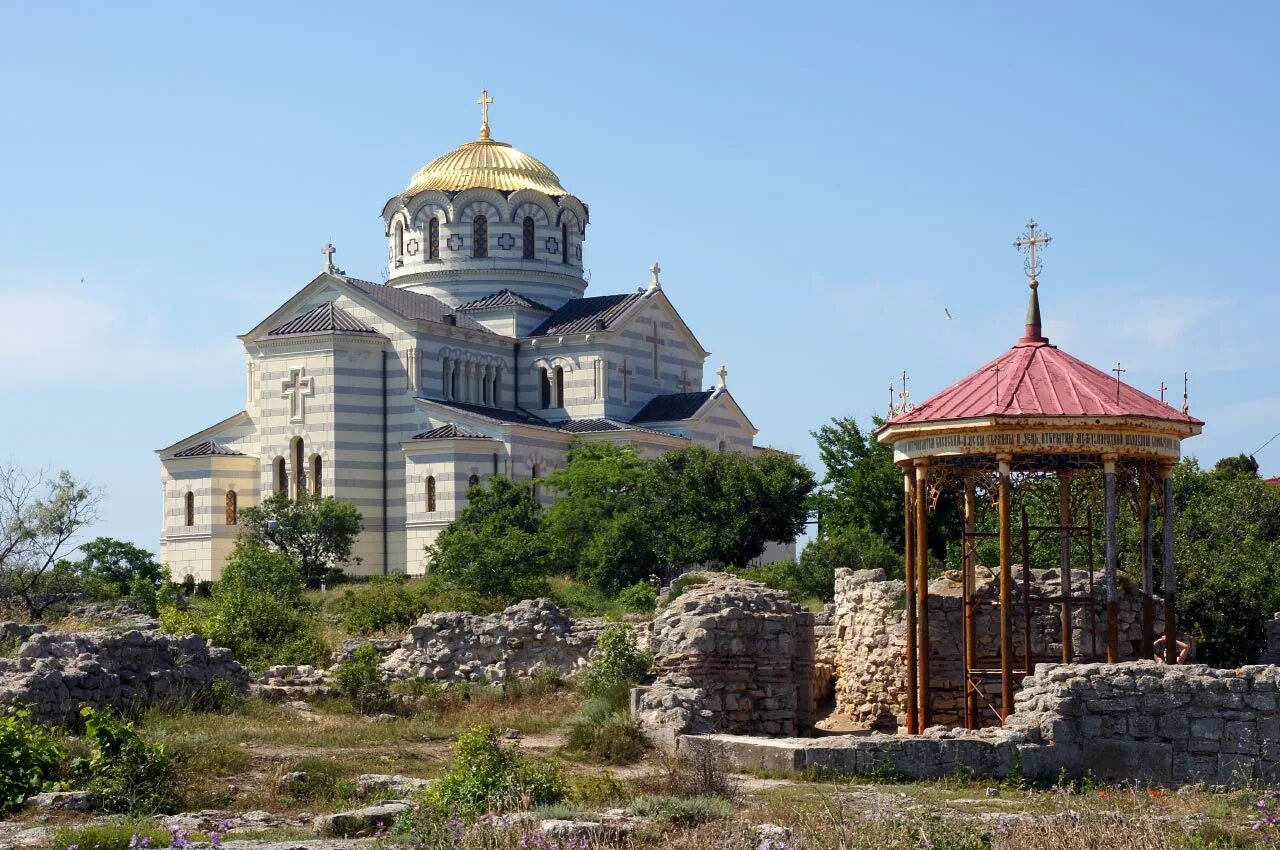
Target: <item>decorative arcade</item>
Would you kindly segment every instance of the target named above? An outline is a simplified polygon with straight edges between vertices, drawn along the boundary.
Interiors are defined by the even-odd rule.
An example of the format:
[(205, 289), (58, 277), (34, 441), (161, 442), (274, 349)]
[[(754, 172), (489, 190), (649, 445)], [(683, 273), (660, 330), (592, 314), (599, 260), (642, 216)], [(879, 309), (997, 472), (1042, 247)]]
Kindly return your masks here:
[[(1025, 252), (1030, 294), (1024, 334), (1005, 354), (914, 408), (905, 400), (876, 435), (891, 445), (905, 481), (906, 732), (916, 734), (934, 724), (931, 660), (940, 650), (930, 635), (930, 518), (946, 513), (960, 524), (963, 722), (969, 729), (1004, 721), (1014, 709), (1014, 692), (1039, 662), (1123, 661), (1157, 656), (1170, 664), (1178, 662), (1173, 534), (1173, 469), (1180, 456), (1182, 440), (1200, 433), (1203, 423), (1189, 414), (1185, 396), (1181, 411), (1122, 382), (1120, 364), (1107, 374), (1055, 347), (1043, 334), (1038, 294), (1039, 250), (1051, 240), (1032, 219), (1015, 247)], [(1118, 573), (1122, 562), (1141, 594), (1141, 640), (1122, 642), (1118, 625)], [(978, 621), (994, 615), (998, 622), (998, 642), (980, 641)], [(1095, 557), (1102, 550), (1101, 604), (1095, 604)], [(1157, 554), (1162, 565), (1159, 589), (1154, 576)], [(995, 576), (983, 561), (997, 562)]]

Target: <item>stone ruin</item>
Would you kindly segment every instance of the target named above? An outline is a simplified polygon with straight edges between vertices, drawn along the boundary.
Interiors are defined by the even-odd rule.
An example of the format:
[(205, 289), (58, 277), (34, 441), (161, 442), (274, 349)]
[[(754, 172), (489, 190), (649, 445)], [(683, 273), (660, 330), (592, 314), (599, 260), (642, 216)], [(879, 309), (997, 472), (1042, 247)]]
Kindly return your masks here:
[[(13, 658), (0, 658), (0, 705), (26, 705), (36, 721), (75, 724), (81, 706), (120, 710), (181, 700), (198, 695), (217, 679), (239, 692), (247, 691), (250, 675), (232, 656), (230, 650), (212, 646), (205, 638), (193, 635), (179, 637), (138, 630), (124, 631), (51, 632), (43, 629), (29, 632)], [(5, 629), (6, 633), (19, 633), (23, 630)]]
[[(835, 634), (825, 641), (836, 668), (835, 716), (843, 726), (891, 731), (905, 727), (906, 701), (905, 663), (905, 586), (903, 580), (886, 580), (883, 570), (837, 570), (834, 606), (830, 615)], [(949, 572), (929, 583), (931, 691), (934, 723), (957, 726), (964, 722), (962, 592), (958, 572)], [(1073, 609), (1073, 644), (1075, 661), (1088, 660), (1088, 653), (1106, 653), (1106, 605), (1100, 572), (1095, 575), (1092, 618), (1087, 605)], [(1123, 582), (1118, 585), (1120, 660), (1142, 660), (1142, 599), (1139, 590)], [(1043, 658), (1061, 655), (1061, 628), (1058, 605), (1032, 609), (1032, 656)], [(996, 658), (999, 641), (998, 609), (986, 605), (978, 610), (975, 625), (979, 658)], [(1021, 567), (1016, 567), (1014, 589), (1013, 636), (1015, 667), (1021, 667), (1024, 650)], [(1031, 570), (1031, 597), (1051, 597), (1061, 595), (1060, 574), (1055, 570)], [(1074, 570), (1072, 585), (1077, 596), (1087, 589), (1088, 572)], [(984, 693), (991, 706), (1000, 707), (999, 681), (993, 681)], [(1163, 603), (1157, 599), (1155, 610), (1156, 635), (1163, 632)], [(978, 591), (994, 592), (995, 574), (978, 583)], [(988, 725), (995, 712), (985, 709)]]
[(814, 614), (789, 600), (786, 594), (725, 573), (704, 573), (702, 584), (691, 584), (661, 610), (651, 625), (648, 641), (653, 656), (652, 683), (632, 691), (632, 716), (649, 735), (669, 745), (680, 734), (722, 732), (750, 735), (796, 735), (808, 733), (814, 727)]

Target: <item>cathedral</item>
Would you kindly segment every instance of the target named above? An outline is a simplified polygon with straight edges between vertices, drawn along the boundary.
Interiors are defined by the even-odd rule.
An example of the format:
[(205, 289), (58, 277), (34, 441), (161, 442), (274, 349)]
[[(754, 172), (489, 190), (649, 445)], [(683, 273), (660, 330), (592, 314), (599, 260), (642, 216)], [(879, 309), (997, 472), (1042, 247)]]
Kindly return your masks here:
[[(655, 263), (646, 286), (617, 294), (588, 295), (582, 266), (590, 211), (542, 161), (490, 136), (486, 91), (479, 137), (427, 163), (383, 208), (389, 277), (384, 285), (352, 277), (335, 265), (333, 245), (325, 246), (322, 272), (240, 338), (244, 346), (247, 376), (244, 409), (160, 451), (164, 511), (159, 552), (173, 579), (217, 580), (238, 533), (238, 511), (273, 493), (331, 495), (356, 504), (364, 517), (353, 574), (424, 574), (428, 567), (424, 549), (464, 508), (468, 488), (496, 474), (529, 482), (544, 504), (554, 497), (536, 482), (565, 463), (566, 449), (576, 440), (631, 444), (647, 457), (696, 443), (721, 451), (753, 452), (756, 430), (728, 389), (723, 366), (712, 383), (703, 370), (709, 354), (668, 299)], [(793, 544), (778, 544), (762, 560), (794, 557)]]

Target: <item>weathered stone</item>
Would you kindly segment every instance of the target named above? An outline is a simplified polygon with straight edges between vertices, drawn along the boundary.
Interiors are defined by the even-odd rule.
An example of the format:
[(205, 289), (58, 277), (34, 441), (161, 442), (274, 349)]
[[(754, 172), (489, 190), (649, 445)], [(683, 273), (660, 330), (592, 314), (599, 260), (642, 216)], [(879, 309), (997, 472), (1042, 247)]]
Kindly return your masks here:
[(320, 836), (352, 837), (370, 835), (389, 829), (398, 815), (408, 810), (409, 806), (404, 803), (394, 802), (348, 811), (318, 816), (313, 823), (313, 832)]
[(365, 774), (357, 777), (356, 786), (358, 791), (365, 794), (374, 793), (386, 794), (393, 799), (406, 799), (415, 793), (433, 785), (438, 780), (395, 775)]
[(40, 811), (61, 811), (90, 812), (96, 809), (96, 798), (91, 792), (83, 791), (64, 791), (62, 792), (48, 792), (40, 793), (28, 798), (23, 804), (28, 808)]

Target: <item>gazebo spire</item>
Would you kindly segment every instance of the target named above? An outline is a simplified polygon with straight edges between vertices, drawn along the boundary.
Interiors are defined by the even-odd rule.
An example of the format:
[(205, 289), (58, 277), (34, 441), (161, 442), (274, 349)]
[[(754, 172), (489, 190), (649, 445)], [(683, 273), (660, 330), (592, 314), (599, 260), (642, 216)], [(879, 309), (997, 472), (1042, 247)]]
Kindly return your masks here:
[(1047, 343), (1047, 338), (1043, 337), (1041, 315), (1038, 297), (1038, 274), (1042, 266), (1037, 249), (1050, 243), (1053, 239), (1050, 235), (1040, 230), (1036, 221), (1032, 218), (1028, 222), (1022, 236), (1013, 243), (1015, 249), (1025, 252), (1027, 256), (1024, 266), (1025, 272), (1029, 280), (1030, 295), (1025, 327), (1025, 333), (1020, 343)]

